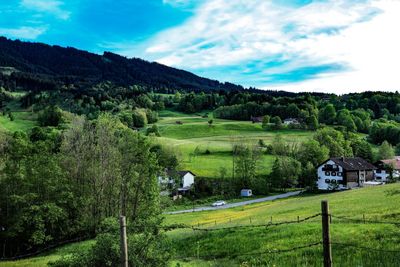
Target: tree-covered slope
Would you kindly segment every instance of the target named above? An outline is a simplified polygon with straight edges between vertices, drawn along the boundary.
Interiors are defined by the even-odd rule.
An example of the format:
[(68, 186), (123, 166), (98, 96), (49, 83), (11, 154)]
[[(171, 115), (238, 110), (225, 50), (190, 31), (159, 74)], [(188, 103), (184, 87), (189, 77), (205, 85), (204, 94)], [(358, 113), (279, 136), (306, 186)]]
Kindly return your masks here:
[(88, 52), (69, 47), (52, 46), (40, 43), (23, 42), (18, 40), (13, 41), (0, 36), (0, 67), (12, 67), (21, 72), (37, 75), (58, 80), (68, 81), (72, 83), (81, 82), (97, 83), (103, 81), (110, 81), (120, 85), (130, 85), (135, 84), (158, 88), (169, 88), (189, 90), (240, 90), (244, 87), (228, 83), (220, 83), (219, 81), (203, 78), (195, 75), (189, 72), (177, 69), (153, 62), (149, 62), (138, 58), (127, 58), (109, 52), (105, 52), (101, 55)]

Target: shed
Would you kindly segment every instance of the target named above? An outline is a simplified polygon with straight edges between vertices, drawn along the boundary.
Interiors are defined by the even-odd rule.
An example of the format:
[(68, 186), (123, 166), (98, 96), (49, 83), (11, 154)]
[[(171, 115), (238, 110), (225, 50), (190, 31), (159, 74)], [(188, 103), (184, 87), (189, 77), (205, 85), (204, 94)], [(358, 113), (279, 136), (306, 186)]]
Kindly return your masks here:
[(241, 192), (241, 196), (244, 197), (248, 197), (252, 196), (252, 190), (250, 189), (242, 189)]

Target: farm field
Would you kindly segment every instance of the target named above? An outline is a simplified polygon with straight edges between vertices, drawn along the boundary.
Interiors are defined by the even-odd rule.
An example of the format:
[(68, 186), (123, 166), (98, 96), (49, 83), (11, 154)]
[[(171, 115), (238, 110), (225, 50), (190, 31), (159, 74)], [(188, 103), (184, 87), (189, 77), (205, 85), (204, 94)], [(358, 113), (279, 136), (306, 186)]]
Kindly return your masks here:
[[(321, 233), (320, 202), (324, 199), (328, 199), (332, 216), (331, 232), (333, 257), (333, 261), (336, 266), (398, 266), (400, 253), (400, 228), (391, 222), (400, 222), (400, 183), (376, 187), (366, 188), (329, 194), (307, 195), (225, 210), (165, 216), (165, 226), (178, 223), (196, 227), (200, 224), (200, 229), (206, 229), (210, 231), (196, 231), (189, 229), (178, 229), (166, 233), (171, 240), (171, 249), (173, 256), (169, 266), (224, 266), (322, 266), (322, 258)], [(47, 262), (56, 260), (63, 255), (68, 255), (74, 248), (87, 249), (91, 241), (86, 241), (79, 243), (67, 245), (37, 257), (17, 261), (0, 263), (1, 266), (46, 266)], [(304, 222), (267, 227), (254, 227), (261, 224), (266, 225), (272, 219), (274, 223), (286, 221), (296, 221), (298, 216), (302, 219), (312, 215), (317, 216)], [(253, 227), (212, 230), (213, 229), (245, 225)], [(311, 244), (316, 245), (291, 251), (284, 251)], [(357, 221), (347, 220), (339, 217), (343, 217), (357, 219)]]
[[(157, 123), (162, 137), (156, 139), (161, 143), (172, 147), (179, 155), (181, 164), (180, 168), (190, 170), (199, 176), (204, 177), (218, 178), (221, 167), (225, 168), (227, 177), (232, 175), (232, 144), (245, 142), (255, 144), (261, 140), (266, 144), (270, 144), (277, 135), (281, 135), (284, 141), (297, 143), (302, 142), (313, 137), (313, 131), (297, 130), (266, 131), (262, 128), (260, 123), (252, 123), (248, 121), (233, 121), (229, 120), (213, 119), (213, 123), (210, 127), (207, 122), (213, 115), (209, 115), (210, 118), (203, 118), (201, 114), (195, 115), (190, 115), (178, 112), (170, 111), (162, 111), (160, 114), (160, 119)], [(263, 154), (259, 163), (257, 172), (261, 174), (268, 174), (276, 157)], [(176, 124), (177, 121), (183, 124)]]

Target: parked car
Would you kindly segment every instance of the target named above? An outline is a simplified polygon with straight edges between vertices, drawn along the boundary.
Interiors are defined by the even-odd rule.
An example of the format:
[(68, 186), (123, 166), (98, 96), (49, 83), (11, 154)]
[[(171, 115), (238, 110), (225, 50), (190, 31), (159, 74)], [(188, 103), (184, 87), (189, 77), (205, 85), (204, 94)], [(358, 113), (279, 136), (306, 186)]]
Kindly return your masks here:
[(212, 204), (212, 207), (216, 207), (226, 205), (226, 202), (221, 200), (219, 201), (217, 201)]

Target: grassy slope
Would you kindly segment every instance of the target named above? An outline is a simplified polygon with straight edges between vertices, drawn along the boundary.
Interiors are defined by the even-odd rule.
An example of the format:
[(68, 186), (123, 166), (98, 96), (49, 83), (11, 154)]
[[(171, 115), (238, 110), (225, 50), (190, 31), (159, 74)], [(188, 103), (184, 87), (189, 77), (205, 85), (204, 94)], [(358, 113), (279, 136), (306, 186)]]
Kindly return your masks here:
[(44, 253), (39, 256), (31, 258), (14, 261), (0, 262), (0, 267), (38, 267), (47, 266), (47, 263), (58, 260), (60, 258), (65, 255), (71, 254), (73, 250), (74, 251), (82, 249), (87, 249), (93, 244), (94, 240), (90, 240), (81, 242), (69, 244), (50, 251), (46, 253)]
[[(183, 266), (249, 266), (322, 266), (322, 251), (321, 246), (314, 247), (281, 254), (243, 255), (232, 256), (230, 255), (258, 252), (277, 249), (285, 249), (320, 241), (321, 237), (321, 218), (317, 217), (305, 223), (278, 226), (269, 228), (256, 228), (207, 232), (194, 232), (190, 230), (174, 230), (167, 234), (173, 240), (171, 250), (175, 250), (175, 259), (171, 261), (170, 266), (176, 266), (176, 262)], [(209, 224), (201, 227), (223, 227), (246, 224), (250, 223), (250, 216), (253, 224), (266, 223), (272, 215), (274, 221), (296, 220), (298, 215), (302, 218), (320, 212), (320, 201), (328, 198), (332, 215), (338, 215), (362, 218), (362, 214), (366, 215), (367, 220), (400, 221), (400, 183), (383, 186), (322, 195), (304, 196), (270, 202), (256, 204), (233, 209), (166, 216), (165, 224), (180, 223), (195, 225), (199, 222)], [(400, 250), (400, 228), (390, 224), (371, 224), (349, 223), (333, 218), (331, 229), (332, 240), (336, 242), (351, 243), (356, 245), (382, 249)], [(374, 252), (333, 245), (333, 259), (336, 266), (398, 266), (400, 262), (400, 253), (390, 253)], [(69, 245), (55, 250), (51, 253), (29, 259), (12, 262), (1, 262), (0, 266), (44, 266), (47, 262), (58, 258), (69, 253), (74, 246), (85, 250), (90, 244), (90, 240), (81, 243)], [(207, 259), (195, 259), (198, 251), (200, 258), (213, 255)], [(177, 260), (177, 257), (189, 257), (185, 260)]]
[[(162, 137), (157, 139), (162, 143), (173, 146), (180, 155), (182, 168), (191, 170), (199, 176), (208, 177), (218, 177), (220, 168), (225, 167), (229, 177), (232, 169), (232, 144), (241, 142), (256, 143), (259, 139), (263, 140), (265, 144), (270, 144), (277, 134), (281, 134), (284, 140), (291, 142), (301, 142), (312, 137), (313, 132), (298, 130), (264, 131), (260, 124), (255, 124), (245, 121), (234, 121), (217, 119), (213, 119), (213, 125), (210, 127), (207, 123), (209, 119), (196, 115), (189, 115), (178, 112), (168, 111), (164, 111), (160, 113), (160, 119), (158, 124)], [(263, 155), (260, 162), (258, 172), (265, 174), (269, 172), (274, 161), (274, 157), (270, 155)], [(200, 150), (200, 154), (196, 156), (191, 156), (196, 148)], [(207, 149), (212, 153), (207, 155), (203, 153)], [(178, 120), (182, 122), (182, 125), (175, 124)]]
[[(310, 243), (321, 241), (321, 218), (317, 217), (306, 223), (278, 226), (267, 229), (263, 228), (257, 228), (208, 232), (193, 232), (189, 230), (177, 230), (168, 234), (173, 238), (177, 254), (186, 257), (193, 257), (197, 255), (197, 249), (200, 249), (200, 257), (214, 256), (208, 261), (182, 261), (183, 266), (196, 266), (201, 262), (201, 266), (231, 266), (246, 262), (261, 263), (266, 265), (287, 266), (294, 266), (298, 265), (309, 266), (321, 265), (321, 246), (281, 254), (227, 257), (228, 255), (277, 249), (286, 249)], [(320, 212), (320, 201), (328, 198), (332, 214), (337, 215), (361, 218), (364, 213), (367, 220), (400, 221), (400, 184), (392, 184), (385, 186), (355, 190), (325, 195), (305, 196), (225, 210), (176, 215), (169, 215), (166, 219), (166, 223), (183, 223), (193, 225), (206, 224), (202, 227), (223, 227), (246, 224), (250, 224), (250, 216), (253, 224), (262, 224), (268, 222), (272, 216), (274, 221), (296, 220), (299, 215), (300, 219)], [(370, 224), (350, 223), (333, 218), (331, 229), (332, 240), (335, 242), (350, 243), (362, 246), (400, 251), (400, 228), (390, 224)], [(390, 253), (374, 252), (333, 245), (334, 262), (339, 266), (398, 266), (400, 262), (400, 253)]]
[(8, 131), (12, 132), (17, 131), (26, 131), (32, 128), (37, 125), (36, 120), (35, 114), (34, 116), (31, 112), (21, 111), (13, 111), (12, 113), (14, 116), (14, 121), (10, 121), (8, 115), (4, 116), (0, 114), (0, 131)]

